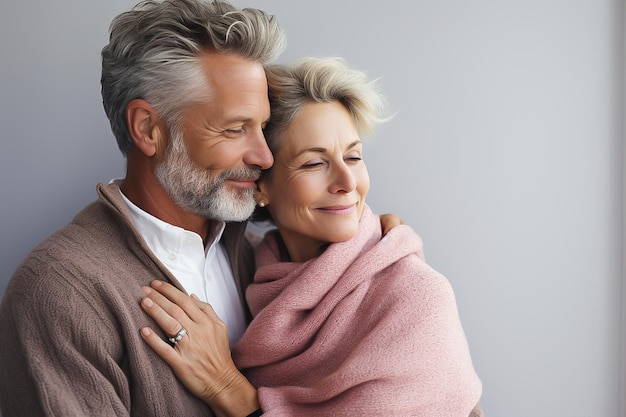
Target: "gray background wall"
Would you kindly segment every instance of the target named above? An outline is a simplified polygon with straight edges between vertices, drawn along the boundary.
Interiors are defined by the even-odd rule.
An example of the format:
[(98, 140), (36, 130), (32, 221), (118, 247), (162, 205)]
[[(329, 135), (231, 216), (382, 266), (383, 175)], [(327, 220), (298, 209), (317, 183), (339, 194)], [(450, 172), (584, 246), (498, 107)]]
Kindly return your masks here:
[[(423, 236), (428, 262), (447, 276), (456, 290), (459, 308), (477, 369), (484, 383), (483, 405), (489, 417), (624, 417), (620, 361), (623, 242), (623, 140), (624, 0), (435, 0), (339, 1), (237, 0), (236, 4), (257, 6), (279, 16), (290, 40), (282, 62), (304, 55), (344, 56), (350, 64), (378, 78), (397, 117), (378, 130), (365, 152), (373, 183), (369, 201), (376, 211), (397, 213)], [(0, 210), (0, 293), (22, 257), (39, 241), (71, 219), (80, 208), (95, 197), (94, 184), (124, 175), (124, 166), (102, 110), (99, 92), (99, 51), (106, 42), (111, 17), (133, 5), (134, 0), (4, 2), (0, 16), (0, 176), (2, 196)]]

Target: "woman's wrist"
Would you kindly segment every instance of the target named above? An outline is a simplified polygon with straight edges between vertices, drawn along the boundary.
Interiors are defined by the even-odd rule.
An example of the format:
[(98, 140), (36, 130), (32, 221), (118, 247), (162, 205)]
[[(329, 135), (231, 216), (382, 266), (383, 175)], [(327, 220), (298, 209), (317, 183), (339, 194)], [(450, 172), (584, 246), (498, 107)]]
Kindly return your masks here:
[(255, 416), (259, 415), (260, 405), (258, 398), (257, 391), (254, 387), (242, 374), (238, 373), (229, 384), (228, 384), (215, 396), (206, 402), (210, 405), (217, 417), (230, 417)]

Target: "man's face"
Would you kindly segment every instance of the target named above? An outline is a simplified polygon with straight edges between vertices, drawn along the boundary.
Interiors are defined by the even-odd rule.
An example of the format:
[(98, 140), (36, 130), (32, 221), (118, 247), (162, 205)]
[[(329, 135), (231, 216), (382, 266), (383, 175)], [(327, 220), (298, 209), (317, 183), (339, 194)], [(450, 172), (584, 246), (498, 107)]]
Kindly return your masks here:
[(156, 177), (174, 201), (186, 210), (208, 218), (225, 221), (243, 221), (250, 217), (255, 207), (254, 195), (255, 185), (261, 170), (271, 167), (273, 160), (262, 131), (270, 115), (266, 76), (261, 65), (234, 55), (208, 53), (201, 59), (209, 91), (209, 98), (203, 103), (189, 107), (183, 114), (182, 128), (170, 131), (170, 142), (165, 157), (155, 168)]

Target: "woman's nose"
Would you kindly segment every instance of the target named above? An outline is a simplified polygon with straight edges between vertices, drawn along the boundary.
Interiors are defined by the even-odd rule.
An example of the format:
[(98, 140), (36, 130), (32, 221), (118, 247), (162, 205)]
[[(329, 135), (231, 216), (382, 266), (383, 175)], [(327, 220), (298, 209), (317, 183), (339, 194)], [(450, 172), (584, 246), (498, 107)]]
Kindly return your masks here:
[(331, 184), (331, 192), (335, 193), (340, 192), (350, 192), (354, 190), (356, 186), (356, 181), (355, 177), (353, 173), (348, 166), (343, 163), (338, 165), (333, 168), (333, 180)]

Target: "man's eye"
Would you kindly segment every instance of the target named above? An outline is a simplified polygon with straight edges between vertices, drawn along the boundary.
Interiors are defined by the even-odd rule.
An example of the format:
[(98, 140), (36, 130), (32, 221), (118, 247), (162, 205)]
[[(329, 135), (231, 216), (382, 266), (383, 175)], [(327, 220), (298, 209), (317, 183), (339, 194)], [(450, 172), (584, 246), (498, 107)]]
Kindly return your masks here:
[(245, 131), (242, 129), (230, 129), (226, 130), (227, 135), (228, 134), (235, 135), (241, 134)]

